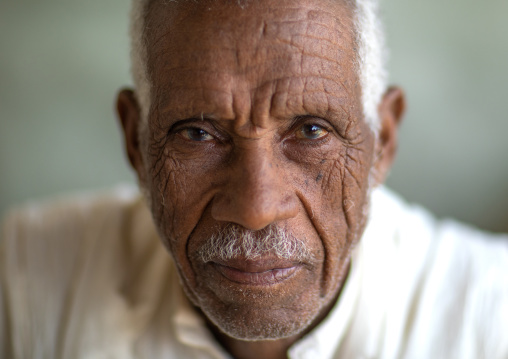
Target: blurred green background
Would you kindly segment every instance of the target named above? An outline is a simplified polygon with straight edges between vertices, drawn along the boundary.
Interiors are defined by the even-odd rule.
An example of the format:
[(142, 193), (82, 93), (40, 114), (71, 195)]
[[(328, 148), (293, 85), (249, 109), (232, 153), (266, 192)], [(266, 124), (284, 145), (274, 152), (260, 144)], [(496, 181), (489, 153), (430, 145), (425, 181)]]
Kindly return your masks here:
[[(453, 217), (490, 230), (508, 232), (508, 20), (508, 0), (469, 0), (425, 1), (385, 0), (382, 5), (391, 56), (390, 64), (391, 82), (403, 86), (407, 92), (409, 107), (400, 135), (399, 156), (388, 183), (408, 200), (422, 203), (440, 217)], [(121, 86), (130, 85), (127, 28), (129, 1), (111, 0), (1, 0), (0, 9), (0, 214), (15, 204), (78, 190), (108, 187), (120, 182), (135, 182), (125, 159), (113, 108), (116, 92)]]

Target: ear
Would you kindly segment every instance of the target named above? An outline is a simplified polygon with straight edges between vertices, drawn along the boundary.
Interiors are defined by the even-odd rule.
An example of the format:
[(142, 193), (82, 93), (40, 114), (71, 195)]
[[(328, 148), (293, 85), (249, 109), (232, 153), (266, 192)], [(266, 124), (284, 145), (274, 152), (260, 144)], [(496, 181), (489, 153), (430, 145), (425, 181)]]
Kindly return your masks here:
[(405, 96), (403, 90), (398, 87), (390, 87), (384, 95), (378, 107), (378, 112), (380, 120), (380, 129), (378, 135), (376, 153), (377, 159), (375, 164), (376, 172), (376, 185), (384, 183), (395, 158), (398, 144), (398, 130), (405, 112), (406, 104)]
[(127, 156), (132, 167), (137, 172), (139, 182), (144, 184), (145, 171), (139, 138), (139, 129), (141, 121), (141, 113), (139, 105), (134, 92), (130, 89), (123, 89), (118, 93), (116, 107), (118, 118), (122, 128), (124, 137), (124, 144)]

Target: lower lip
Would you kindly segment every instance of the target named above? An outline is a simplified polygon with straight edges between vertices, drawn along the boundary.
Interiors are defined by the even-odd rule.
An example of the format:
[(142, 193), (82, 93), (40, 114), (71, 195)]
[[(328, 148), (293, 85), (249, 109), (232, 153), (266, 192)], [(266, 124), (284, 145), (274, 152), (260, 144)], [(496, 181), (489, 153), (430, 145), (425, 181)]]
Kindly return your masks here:
[(214, 267), (225, 277), (231, 281), (248, 285), (257, 285), (261, 286), (266, 285), (272, 285), (278, 283), (287, 279), (294, 275), (299, 266), (295, 266), (286, 268), (277, 268), (259, 272), (246, 272), (230, 267), (215, 263), (214, 262)]

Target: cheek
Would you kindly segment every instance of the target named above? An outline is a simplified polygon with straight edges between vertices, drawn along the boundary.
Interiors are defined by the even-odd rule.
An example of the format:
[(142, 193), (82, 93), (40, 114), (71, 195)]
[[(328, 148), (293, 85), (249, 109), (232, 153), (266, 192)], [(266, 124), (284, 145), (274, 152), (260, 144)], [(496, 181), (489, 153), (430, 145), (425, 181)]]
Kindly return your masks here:
[(214, 161), (204, 161), (199, 158), (188, 160), (178, 157), (177, 153), (166, 147), (152, 152), (149, 163), (149, 188), (152, 198), (152, 212), (155, 223), (162, 241), (172, 256), (183, 281), (184, 288), (192, 300), (193, 294), (189, 289), (196, 286), (196, 279), (188, 258), (187, 251), (189, 238), (206, 212), (208, 204), (213, 196), (215, 184), (221, 179), (217, 179), (217, 173), (211, 165)]
[(340, 250), (346, 246), (346, 235), (348, 228), (345, 214), (343, 204), (345, 181), (347, 174), (345, 169), (346, 163), (347, 150), (344, 146), (334, 157), (330, 156), (321, 160), (319, 169), (314, 171), (312, 175), (312, 187), (314, 193), (307, 197), (315, 199), (311, 204), (312, 208), (311, 214), (313, 223), (323, 243), (325, 254), (327, 258), (335, 258), (339, 254)]
[(150, 190), (152, 197), (152, 211), (155, 220), (163, 230), (165, 235), (171, 237), (176, 237), (177, 233), (175, 231), (180, 220), (178, 219), (179, 208), (184, 206), (186, 188), (182, 184), (182, 175), (185, 175), (185, 170), (171, 155), (167, 149), (161, 148), (157, 154), (150, 157), (149, 165), (149, 176)]
[(315, 229), (318, 233), (324, 250), (321, 287), (321, 295), (328, 297), (336, 293), (346, 272), (350, 253), (361, 234), (365, 220), (365, 214), (364, 207), (367, 203), (368, 183), (368, 177), (371, 164), (371, 156), (368, 148), (351, 146), (344, 146), (332, 155), (324, 156), (312, 166), (309, 169), (302, 187), (303, 188), (301, 197), (307, 202), (309, 217)]
[(370, 174), (373, 163), (373, 146), (367, 146), (358, 148), (354, 147), (348, 149), (344, 168), (343, 191), (343, 199), (342, 204), (348, 226), (351, 232), (351, 237), (349, 240), (355, 243), (360, 239), (367, 217), (367, 211), (369, 202), (370, 178)]
[(338, 217), (342, 216), (342, 201), (347, 155), (348, 151), (346, 146), (335, 147), (331, 150), (318, 153), (311, 157), (307, 156), (305, 162), (300, 162), (297, 167), (289, 171), (294, 177), (294, 182), (299, 183), (299, 197), (306, 207), (309, 217), (315, 222), (331, 223), (337, 221)]
[(213, 161), (198, 157), (191, 160), (186, 160), (168, 146), (162, 146), (152, 145), (149, 160), (149, 184), (152, 197), (152, 212), (156, 223), (160, 231), (164, 241), (172, 252), (179, 250), (174, 246), (183, 246), (202, 215), (212, 194), (216, 179), (214, 175), (217, 172), (213, 170)]

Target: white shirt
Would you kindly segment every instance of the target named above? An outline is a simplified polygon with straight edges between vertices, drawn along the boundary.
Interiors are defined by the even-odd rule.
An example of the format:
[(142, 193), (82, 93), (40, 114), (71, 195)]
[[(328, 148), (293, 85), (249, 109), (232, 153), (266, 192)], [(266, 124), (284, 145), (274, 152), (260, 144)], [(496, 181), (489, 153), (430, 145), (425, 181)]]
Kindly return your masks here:
[[(0, 359), (57, 359), (82, 358), (87, 359), (230, 358), (215, 341), (182, 292), (172, 260), (160, 242), (146, 206), (136, 190), (124, 187), (111, 192), (64, 199), (40, 205), (33, 205), (14, 212), (5, 219), (0, 246)], [(495, 359), (508, 358), (508, 237), (490, 235), (454, 222), (438, 222), (422, 209), (408, 205), (387, 189), (381, 188), (373, 192), (370, 219), (361, 241), (353, 254), (351, 270), (338, 302), (325, 320), (309, 334), (290, 348), (289, 358), (369, 358)]]

